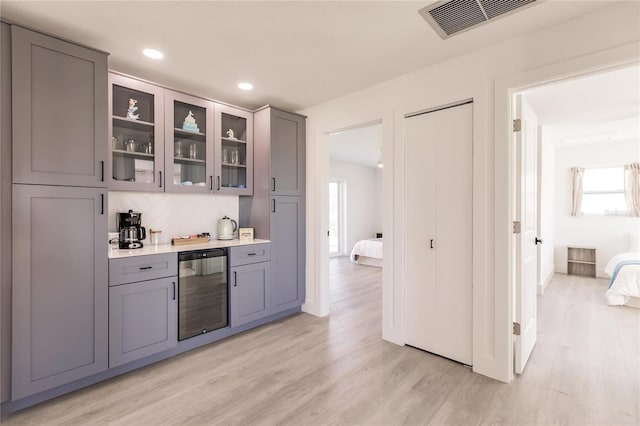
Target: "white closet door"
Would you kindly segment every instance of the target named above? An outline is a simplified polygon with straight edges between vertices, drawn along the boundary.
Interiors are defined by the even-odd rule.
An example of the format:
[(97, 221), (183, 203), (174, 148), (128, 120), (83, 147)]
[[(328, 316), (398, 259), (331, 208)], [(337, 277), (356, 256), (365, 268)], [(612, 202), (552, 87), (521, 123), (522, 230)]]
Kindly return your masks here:
[(411, 117), (406, 120), (405, 182), (407, 187), (405, 220), (406, 244), (405, 276), (406, 280), (405, 303), (405, 343), (469, 365), (472, 365), (472, 119), (472, 104), (465, 104)]

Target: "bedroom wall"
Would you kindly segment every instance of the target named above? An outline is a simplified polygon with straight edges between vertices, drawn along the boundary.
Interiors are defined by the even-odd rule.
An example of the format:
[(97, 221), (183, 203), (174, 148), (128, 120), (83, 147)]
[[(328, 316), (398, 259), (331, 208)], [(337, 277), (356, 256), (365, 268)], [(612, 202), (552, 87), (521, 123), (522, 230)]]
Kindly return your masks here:
[[(383, 274), (382, 338), (388, 341), (404, 345), (403, 330), (404, 198), (419, 187), (419, 183), (404, 181), (404, 114), (470, 98), (474, 98), (474, 348), (473, 371), (508, 382), (513, 374), (510, 296), (508, 259), (509, 239), (508, 159), (505, 139), (508, 135), (507, 106), (500, 105), (494, 95), (500, 84), (506, 84), (509, 77), (542, 79), (597, 68), (602, 65), (638, 59), (638, 30), (640, 5), (636, 2), (621, 2), (575, 19), (496, 44), (487, 48), (377, 84), (302, 111), (307, 117), (307, 217), (306, 300), (303, 310), (316, 315), (327, 315), (329, 311), (328, 272), (328, 253), (325, 242), (328, 217), (320, 207), (327, 204), (325, 183), (328, 178), (326, 145), (330, 132), (382, 119), (385, 176), (383, 185), (385, 213), (384, 226), (386, 245)], [(473, 36), (473, 30), (458, 37)], [(496, 108), (503, 115), (495, 116)], [(494, 132), (496, 123), (502, 127)]]
[(375, 167), (375, 186), (379, 190), (375, 191), (376, 201), (376, 206), (380, 207), (373, 212), (378, 228), (378, 232), (383, 233), (383, 190), (382, 192), (383, 184), (383, 179), (384, 169), (379, 168)]
[(382, 226), (381, 213), (382, 207), (380, 194), (382, 189), (377, 168), (342, 161), (330, 160), (330, 179), (345, 180), (347, 191), (346, 202), (347, 208), (346, 227), (347, 233), (346, 237), (347, 243), (345, 255), (349, 254), (358, 240), (375, 237), (376, 232), (382, 232)]
[(555, 249), (555, 266), (556, 272), (567, 273), (567, 246), (590, 247), (596, 247), (596, 273), (598, 277), (606, 277), (604, 270), (607, 262), (617, 253), (627, 251), (629, 244), (628, 234), (640, 235), (640, 218), (621, 216), (588, 215), (579, 217), (570, 217), (571, 203), (570, 168), (575, 166), (584, 167), (594, 167), (617, 166), (640, 161), (640, 141), (634, 139), (604, 143), (556, 147), (556, 163), (555, 172), (556, 176), (555, 217), (556, 234)]

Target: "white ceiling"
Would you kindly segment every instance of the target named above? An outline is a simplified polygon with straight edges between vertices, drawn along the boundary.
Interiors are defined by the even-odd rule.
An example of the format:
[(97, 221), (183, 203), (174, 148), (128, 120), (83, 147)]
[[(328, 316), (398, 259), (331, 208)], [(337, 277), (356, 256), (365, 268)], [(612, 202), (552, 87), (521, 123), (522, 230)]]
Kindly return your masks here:
[[(188, 92), (251, 108), (269, 103), (292, 110), (299, 110), (412, 71), (611, 5), (613, 1), (543, 1), (532, 7), (443, 41), (416, 11), (433, 1), (129, 1), (29, 1), (1, 0), (0, 14), (8, 19), (109, 52), (111, 68)], [(165, 60), (155, 61), (141, 56), (141, 50), (148, 47), (159, 49), (165, 53)], [(235, 85), (244, 80), (254, 83), (253, 92), (241, 92)]]
[(376, 167), (376, 163), (381, 160), (382, 148), (382, 124), (374, 124), (369, 126), (355, 128), (331, 134), (329, 140), (329, 152), (331, 160), (336, 160), (358, 164), (366, 166)]
[(606, 142), (607, 140), (640, 139), (640, 66), (634, 66), (544, 86), (525, 92), (525, 96), (538, 117), (539, 124), (544, 125), (544, 130), (551, 139), (560, 144)]

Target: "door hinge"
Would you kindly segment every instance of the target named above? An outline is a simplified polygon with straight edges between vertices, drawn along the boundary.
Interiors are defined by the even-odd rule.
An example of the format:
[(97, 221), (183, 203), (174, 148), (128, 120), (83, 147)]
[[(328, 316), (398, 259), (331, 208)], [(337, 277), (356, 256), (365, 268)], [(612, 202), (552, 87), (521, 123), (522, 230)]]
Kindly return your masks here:
[(514, 322), (513, 325), (513, 334), (519, 336), (520, 336), (521, 332), (521, 330), (520, 323)]
[(517, 132), (521, 131), (522, 124), (521, 119), (514, 119), (513, 122), (513, 132)]
[(521, 222), (517, 221), (514, 221), (513, 224), (513, 233), (516, 234), (520, 234), (521, 232)]

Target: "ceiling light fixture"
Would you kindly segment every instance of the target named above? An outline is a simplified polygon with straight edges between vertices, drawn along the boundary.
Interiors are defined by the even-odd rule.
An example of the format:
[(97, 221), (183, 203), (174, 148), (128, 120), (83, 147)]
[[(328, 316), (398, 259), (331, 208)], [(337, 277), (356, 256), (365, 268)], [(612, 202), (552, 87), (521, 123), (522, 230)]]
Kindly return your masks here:
[(153, 49), (143, 49), (143, 54), (148, 57), (154, 59), (163, 59), (165, 55), (161, 52), (157, 50)]
[(248, 91), (253, 89), (253, 85), (250, 83), (246, 82), (242, 82), (238, 84), (238, 88), (239, 88), (242, 90)]

